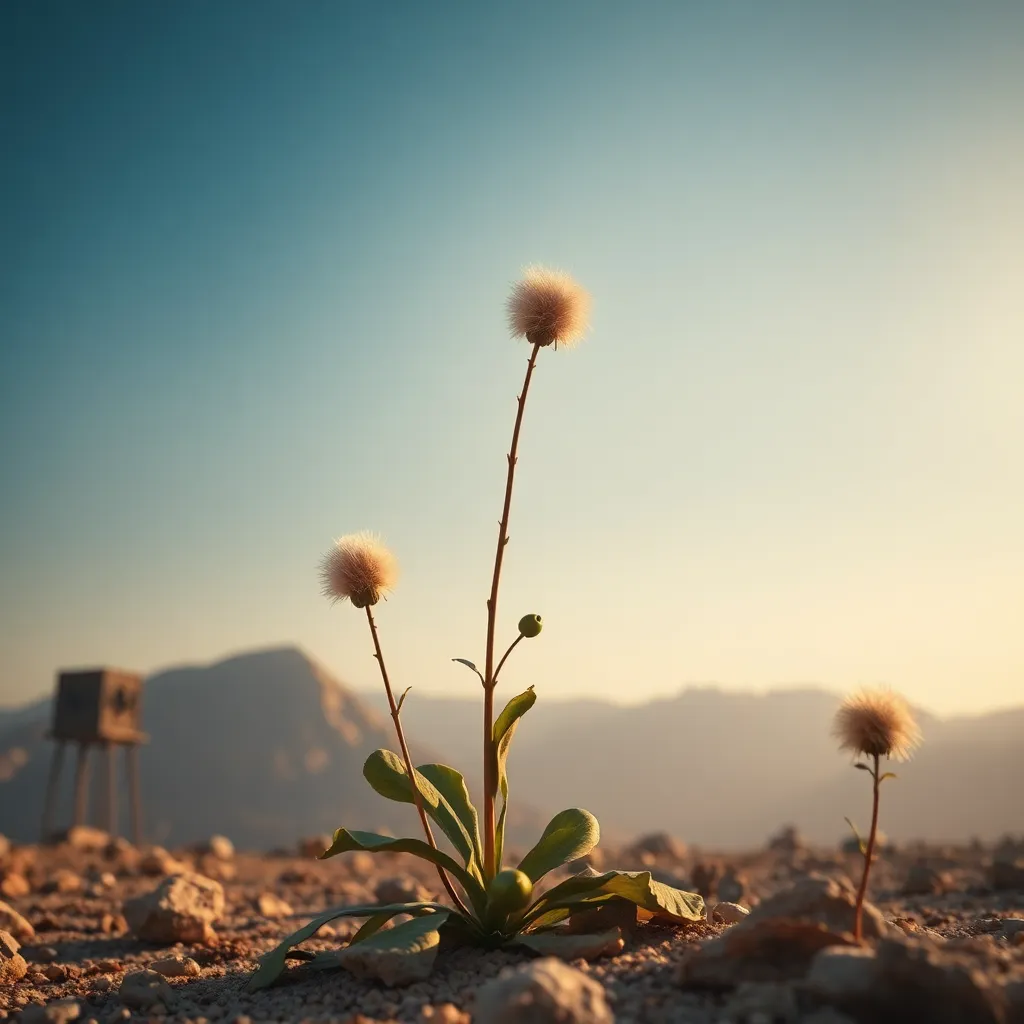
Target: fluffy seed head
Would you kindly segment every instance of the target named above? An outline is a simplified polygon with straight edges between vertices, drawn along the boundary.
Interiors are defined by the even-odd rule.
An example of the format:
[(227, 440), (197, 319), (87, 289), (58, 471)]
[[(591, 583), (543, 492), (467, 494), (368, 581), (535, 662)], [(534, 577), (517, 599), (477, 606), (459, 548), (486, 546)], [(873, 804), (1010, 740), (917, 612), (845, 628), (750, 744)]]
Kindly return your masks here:
[(392, 590), (397, 579), (397, 562), (392, 554), (375, 535), (366, 531), (342, 536), (322, 559), (320, 572), (323, 594), (334, 602), (349, 599), (357, 609), (374, 605), (386, 591)]
[(836, 713), (832, 733), (840, 742), (840, 749), (859, 754), (885, 756), (900, 761), (908, 760), (912, 752), (921, 743), (921, 735), (908, 704), (900, 695), (886, 689), (864, 689), (847, 697)]
[(525, 337), (529, 342), (543, 346), (558, 342), (568, 347), (581, 338), (586, 329), (590, 303), (589, 294), (572, 278), (563, 272), (539, 267), (529, 267), (513, 289), (507, 303), (508, 322), (514, 337)]

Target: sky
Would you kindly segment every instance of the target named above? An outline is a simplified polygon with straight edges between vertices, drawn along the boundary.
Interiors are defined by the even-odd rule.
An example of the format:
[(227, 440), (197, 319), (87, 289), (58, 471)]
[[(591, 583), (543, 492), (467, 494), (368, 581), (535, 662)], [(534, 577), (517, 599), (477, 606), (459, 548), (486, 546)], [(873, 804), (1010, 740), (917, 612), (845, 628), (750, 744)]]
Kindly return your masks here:
[(450, 658), (483, 659), (485, 611), (509, 439), (529, 346), (508, 336), (503, 303), (525, 265), (540, 263), (570, 271), (593, 295), (591, 331), (576, 350), (542, 352), (527, 405), (499, 609), (499, 641), (510, 642), (522, 613), (543, 614), (546, 630), (511, 657), (501, 687), (635, 703), (698, 682), (751, 691), (813, 682), (837, 691), (880, 682), (941, 715), (1024, 704), (1024, 8), (1019, 2), (518, 2), (514, 4), (104, 0), (0, 4), (0, 705), (48, 693), (59, 669), (106, 663), (144, 672), (294, 642), (357, 689), (378, 684), (364, 616), (319, 596), (318, 562), (338, 535), (377, 530), (401, 562), (401, 583), (376, 616), (394, 685), (475, 697), (475, 678)]

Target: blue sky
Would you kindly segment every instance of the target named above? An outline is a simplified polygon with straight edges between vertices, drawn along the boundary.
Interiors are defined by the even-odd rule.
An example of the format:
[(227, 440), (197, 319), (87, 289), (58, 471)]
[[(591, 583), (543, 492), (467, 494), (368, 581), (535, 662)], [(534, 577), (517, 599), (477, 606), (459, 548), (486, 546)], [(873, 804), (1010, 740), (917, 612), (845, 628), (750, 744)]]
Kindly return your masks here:
[(526, 610), (542, 613), (549, 627), (504, 673), (508, 687), (535, 682), (542, 693), (636, 701), (698, 680), (747, 689), (816, 681), (835, 689), (885, 681), (937, 712), (978, 711), (1024, 698), (1024, 192), (1024, 7), (1016, 3), (665, 3), (369, 4), (144, 2), (9, 3), (0, 8), (3, 158), (0, 162), (0, 704), (46, 692), (58, 667), (106, 662), (146, 670), (275, 643), (298, 643), (355, 687), (376, 684), (363, 619), (318, 597), (317, 560), (336, 535), (364, 528), (382, 532), (402, 562), (403, 583), (378, 617), (395, 681), (439, 692), (473, 692), (450, 656), (481, 657), (486, 594), (509, 435), (527, 350), (507, 337), (502, 303), (523, 265), (537, 262), (568, 269), (593, 293), (593, 332), (577, 351), (543, 354), (527, 412), (501, 608), (506, 633)]

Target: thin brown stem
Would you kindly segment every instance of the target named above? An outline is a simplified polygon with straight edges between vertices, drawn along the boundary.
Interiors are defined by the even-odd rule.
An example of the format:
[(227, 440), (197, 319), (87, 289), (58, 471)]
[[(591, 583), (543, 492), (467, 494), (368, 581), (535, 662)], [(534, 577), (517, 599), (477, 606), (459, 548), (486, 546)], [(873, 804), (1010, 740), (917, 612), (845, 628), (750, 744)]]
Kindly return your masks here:
[[(395, 700), (384, 661), (374, 618), (372, 612), (372, 606), (367, 605), (365, 609), (375, 649), (374, 657), (378, 662), (398, 740), (406, 769), (412, 788), (413, 800), (421, 821), (428, 845), (436, 851), (437, 847), (424, 807), (421, 796), (415, 784), (414, 769), (400, 718), (400, 712)], [(463, 913), (468, 915), (468, 910), (454, 888), (447, 874), (441, 866), (437, 864), (437, 870), (441, 881), (456, 907)]]
[(880, 774), (879, 767), (879, 754), (873, 754), (873, 769), (871, 773), (873, 780), (873, 806), (870, 830), (866, 847), (864, 853), (864, 865), (862, 877), (856, 898), (854, 926), (854, 939), (859, 942), (862, 938), (862, 915), (870, 869), (872, 863), (876, 839), (879, 807)]
[(507, 477), (490, 593), (487, 603), (487, 631), (484, 685), (484, 812), (485, 876), (489, 879), (495, 875), (495, 798), (498, 786), (497, 777), (497, 766), (493, 743), (493, 694), (496, 676), (494, 669), (494, 649), (498, 594), (504, 549), (508, 542), (508, 525), (519, 439), (526, 398), (539, 351), (541, 345), (534, 343), (529, 359), (522, 391), (517, 400), (518, 406), (510, 449), (507, 458)]

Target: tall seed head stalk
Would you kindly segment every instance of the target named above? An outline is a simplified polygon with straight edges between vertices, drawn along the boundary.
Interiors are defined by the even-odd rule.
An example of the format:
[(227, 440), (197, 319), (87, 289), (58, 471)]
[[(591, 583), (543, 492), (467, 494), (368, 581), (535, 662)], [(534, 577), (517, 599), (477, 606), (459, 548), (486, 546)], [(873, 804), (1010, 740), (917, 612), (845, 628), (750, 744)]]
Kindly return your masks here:
[(507, 476), (490, 592), (487, 601), (487, 631), (484, 678), (484, 853), (486, 878), (491, 879), (502, 866), (495, 864), (495, 800), (498, 787), (496, 754), (493, 741), (493, 696), (497, 674), (494, 655), (498, 594), (504, 550), (508, 542), (508, 527), (519, 440), (526, 399), (540, 349), (552, 345), (569, 346), (582, 337), (587, 325), (589, 297), (583, 288), (564, 272), (530, 266), (513, 289), (507, 304), (509, 326), (513, 337), (523, 337), (532, 345), (522, 389), (517, 401), (517, 410), (507, 462)]
[(868, 757), (871, 763), (856, 762), (855, 767), (868, 772), (873, 780), (872, 818), (867, 843), (863, 849), (864, 867), (855, 905), (854, 938), (861, 941), (863, 907), (876, 841), (878, 821), (880, 786), (885, 779), (895, 777), (891, 772), (880, 773), (880, 759), (884, 757), (906, 762), (921, 740), (920, 732), (909, 707), (902, 697), (888, 690), (866, 689), (846, 697), (836, 713), (832, 733), (840, 742), (840, 749)]
[[(396, 703), (384, 659), (372, 609), (384, 594), (394, 588), (398, 573), (397, 560), (378, 537), (368, 531), (342, 536), (322, 559), (320, 572), (323, 594), (334, 602), (349, 600), (356, 608), (364, 608), (374, 647), (374, 657), (378, 664), (402, 756), (412, 791), (413, 798), (428, 844), (436, 850), (436, 843), (415, 780), (415, 772), (400, 717), (402, 698)], [(441, 881), (457, 908), (466, 909), (443, 868), (437, 867)]]

